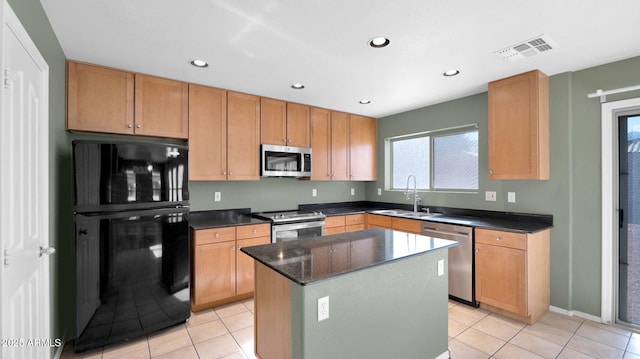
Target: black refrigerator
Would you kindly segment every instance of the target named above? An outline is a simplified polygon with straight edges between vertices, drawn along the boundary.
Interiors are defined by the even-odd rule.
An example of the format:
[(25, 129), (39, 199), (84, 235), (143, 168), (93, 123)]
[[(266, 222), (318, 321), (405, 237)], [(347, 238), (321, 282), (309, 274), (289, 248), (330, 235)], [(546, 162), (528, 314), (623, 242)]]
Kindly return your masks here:
[(75, 204), (74, 208), (76, 261), (76, 318), (77, 334), (74, 346), (76, 351), (82, 351), (145, 335), (184, 321), (190, 316), (190, 261), (188, 167), (188, 150), (186, 146), (150, 143), (76, 141), (72, 142), (75, 188)]

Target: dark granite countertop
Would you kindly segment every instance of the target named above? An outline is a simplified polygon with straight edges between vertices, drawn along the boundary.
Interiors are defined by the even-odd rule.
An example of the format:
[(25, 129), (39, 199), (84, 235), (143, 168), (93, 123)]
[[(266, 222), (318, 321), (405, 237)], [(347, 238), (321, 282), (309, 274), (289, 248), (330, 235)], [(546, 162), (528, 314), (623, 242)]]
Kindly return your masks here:
[[(419, 211), (429, 208), (430, 212), (439, 214), (419, 220), (490, 229), (524, 233), (533, 233), (553, 227), (553, 215), (533, 214), (466, 209), (420, 205)], [(379, 202), (360, 201), (358, 202), (350, 202), (300, 205), (298, 209), (320, 211), (329, 216), (344, 215), (360, 213), (369, 213), (373, 211), (385, 209), (395, 209), (412, 210), (412, 206), (408, 204), (383, 203)], [(391, 217), (395, 215), (385, 214)]]
[(370, 229), (365, 231), (351, 232), (308, 239), (296, 240), (242, 248), (241, 250), (258, 261), (298, 284), (304, 285), (352, 272), (388, 263), (412, 256), (457, 245), (457, 242), (438, 238), (382, 229)]
[(237, 209), (199, 211), (190, 212), (189, 219), (189, 225), (196, 230), (224, 227), (269, 223), (271, 222), (251, 217), (251, 208), (241, 208)]

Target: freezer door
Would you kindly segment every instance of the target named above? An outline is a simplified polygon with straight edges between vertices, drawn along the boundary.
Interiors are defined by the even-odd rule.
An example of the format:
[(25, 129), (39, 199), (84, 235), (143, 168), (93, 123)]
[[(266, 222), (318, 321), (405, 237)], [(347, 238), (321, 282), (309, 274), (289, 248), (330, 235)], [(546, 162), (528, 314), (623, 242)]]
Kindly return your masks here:
[(76, 350), (81, 351), (144, 335), (186, 320), (190, 314), (190, 296), (189, 292), (190, 272), (188, 211), (184, 209), (163, 209), (157, 210), (115, 213), (95, 215), (76, 215), (76, 229), (77, 331), (78, 337), (75, 342)]

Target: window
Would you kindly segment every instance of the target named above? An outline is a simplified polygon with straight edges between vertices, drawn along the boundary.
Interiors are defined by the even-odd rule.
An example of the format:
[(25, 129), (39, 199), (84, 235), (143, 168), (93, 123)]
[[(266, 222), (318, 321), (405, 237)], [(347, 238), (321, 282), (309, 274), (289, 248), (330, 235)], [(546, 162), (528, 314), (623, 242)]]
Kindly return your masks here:
[(438, 131), (391, 138), (387, 139), (387, 149), (391, 162), (388, 168), (390, 172), (388, 177), (391, 181), (391, 189), (399, 190), (406, 189), (408, 176), (413, 174), (417, 180), (417, 188), (423, 190), (453, 190), (470, 191), (478, 189), (478, 130), (474, 127), (459, 129)]

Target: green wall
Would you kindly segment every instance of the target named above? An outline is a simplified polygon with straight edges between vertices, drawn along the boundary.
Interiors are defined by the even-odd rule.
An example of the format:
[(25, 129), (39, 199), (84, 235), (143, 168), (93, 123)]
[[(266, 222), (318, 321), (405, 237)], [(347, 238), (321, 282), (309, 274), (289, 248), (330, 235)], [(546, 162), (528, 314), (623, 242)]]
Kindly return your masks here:
[[(475, 123), (479, 124), (479, 193), (422, 193), (423, 204), (514, 212), (551, 214), (555, 217), (551, 236), (551, 305), (600, 317), (601, 289), (601, 156), (600, 103), (598, 99), (588, 99), (587, 94), (599, 89), (612, 89), (640, 84), (640, 56), (622, 61), (574, 72), (550, 76), (550, 164), (551, 178), (547, 181), (492, 181), (488, 180), (487, 127), (487, 93), (476, 95), (379, 119), (379, 148), (384, 149), (384, 138), (404, 134)], [(366, 198), (399, 203), (407, 202), (401, 192), (384, 191), (381, 197), (376, 196), (376, 188), (384, 188), (384, 151), (379, 151), (379, 181), (366, 184)], [(607, 97), (611, 101), (640, 96), (640, 91)], [(484, 199), (484, 191), (497, 191), (497, 202), (487, 202)], [(507, 203), (506, 197), (510, 191), (516, 192), (517, 203)]]
[[(608, 89), (637, 85), (640, 81), (640, 56), (584, 70), (552, 76), (550, 80), (550, 123), (551, 179), (547, 181), (489, 181), (487, 170), (487, 114), (486, 93), (476, 95), (383, 118), (379, 122), (379, 145), (383, 145), (383, 138), (393, 135), (478, 122), (480, 134), (480, 193), (427, 193), (422, 195), (425, 204), (494, 210), (554, 214), (555, 227), (552, 231), (551, 278), (551, 301), (554, 306), (600, 316), (600, 234), (601, 230), (600, 217), (600, 105), (598, 99), (587, 99), (586, 95), (599, 88)], [(78, 138), (96, 138), (96, 136), (70, 134), (65, 130), (66, 114), (66, 83), (65, 56), (38, 0), (8, 0), (48, 64), (50, 73), (50, 242), (58, 251), (51, 259), (52, 336), (69, 339), (75, 335), (75, 259), (73, 235), (71, 161), (71, 140)], [(247, 207), (257, 211), (293, 208), (299, 203), (369, 200), (409, 204), (401, 193), (384, 191), (381, 197), (377, 195), (377, 188), (384, 188), (382, 181), (368, 183), (356, 182), (314, 182), (289, 179), (264, 179), (257, 182), (191, 182), (192, 206), (194, 210)], [(497, 191), (497, 202), (484, 202), (483, 192), (487, 190)], [(640, 96), (639, 91), (609, 97), (610, 101)], [(505, 203), (508, 190), (517, 192), (517, 204)], [(213, 202), (214, 191), (222, 191), (222, 202)], [(380, 147), (380, 172), (384, 168), (382, 147)], [(318, 189), (318, 197), (311, 197), (312, 188)], [(357, 194), (350, 196), (352, 186)]]

